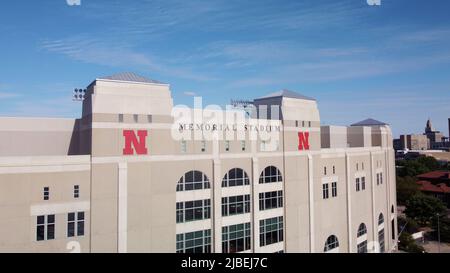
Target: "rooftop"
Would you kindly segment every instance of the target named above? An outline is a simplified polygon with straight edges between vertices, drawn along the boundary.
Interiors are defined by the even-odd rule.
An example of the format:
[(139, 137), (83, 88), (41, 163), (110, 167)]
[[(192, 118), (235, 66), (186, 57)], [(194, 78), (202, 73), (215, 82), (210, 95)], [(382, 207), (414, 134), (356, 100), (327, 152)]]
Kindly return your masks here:
[(450, 173), (450, 171), (434, 171), (430, 172), (418, 175), (417, 177), (420, 179), (424, 180), (429, 179), (449, 179)]
[(362, 121), (353, 124), (350, 126), (384, 126), (389, 124), (370, 118), (369, 118)]
[(158, 81), (141, 76), (131, 72), (122, 72), (124, 73), (120, 73), (109, 76), (106, 76), (98, 78), (100, 80), (109, 80), (120, 81), (131, 82), (148, 83), (159, 84), (163, 84), (163, 83)]
[(420, 187), (419, 189), (422, 191), (432, 192), (439, 193), (450, 193), (450, 187), (449, 187), (444, 183), (442, 183), (435, 185), (428, 181), (417, 181), (417, 183)]
[(315, 101), (315, 99), (310, 97), (305, 96), (296, 92), (285, 89), (282, 89), (282, 90), (272, 93), (262, 97), (255, 99), (257, 100), (269, 98), (282, 97), (299, 99)]

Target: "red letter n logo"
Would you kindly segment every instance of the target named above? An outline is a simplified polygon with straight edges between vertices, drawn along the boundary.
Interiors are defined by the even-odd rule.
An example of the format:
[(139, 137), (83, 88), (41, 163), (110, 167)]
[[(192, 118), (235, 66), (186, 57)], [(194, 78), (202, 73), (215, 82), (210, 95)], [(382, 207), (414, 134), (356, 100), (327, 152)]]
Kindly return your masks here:
[(298, 146), (298, 150), (308, 150), (310, 149), (309, 144), (309, 132), (299, 132), (298, 135), (298, 139), (299, 143)]
[(136, 135), (134, 131), (132, 130), (125, 130), (123, 131), (123, 135), (125, 138), (125, 146), (123, 150), (123, 155), (133, 155), (134, 151), (139, 155), (147, 154), (146, 142), (147, 132), (146, 130), (141, 130), (137, 131), (137, 134), (139, 138), (139, 142)]

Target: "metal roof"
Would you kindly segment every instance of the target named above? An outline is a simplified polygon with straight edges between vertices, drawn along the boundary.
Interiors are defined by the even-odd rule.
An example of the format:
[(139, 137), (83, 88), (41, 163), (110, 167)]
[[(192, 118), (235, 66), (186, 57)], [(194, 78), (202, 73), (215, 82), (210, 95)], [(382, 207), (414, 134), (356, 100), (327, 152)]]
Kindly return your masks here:
[(315, 99), (310, 97), (305, 96), (296, 92), (285, 89), (283, 89), (281, 90), (256, 99), (257, 100), (269, 98), (278, 97), (282, 97), (293, 98), (297, 99), (310, 100), (315, 101)]
[(389, 124), (370, 118), (369, 118), (362, 121), (353, 124), (350, 126), (382, 126), (387, 125)]
[(158, 81), (141, 76), (131, 72), (123, 72), (125, 73), (120, 73), (109, 76), (98, 78), (100, 80), (113, 80), (118, 81), (135, 82), (146, 83), (163, 84), (163, 83)]

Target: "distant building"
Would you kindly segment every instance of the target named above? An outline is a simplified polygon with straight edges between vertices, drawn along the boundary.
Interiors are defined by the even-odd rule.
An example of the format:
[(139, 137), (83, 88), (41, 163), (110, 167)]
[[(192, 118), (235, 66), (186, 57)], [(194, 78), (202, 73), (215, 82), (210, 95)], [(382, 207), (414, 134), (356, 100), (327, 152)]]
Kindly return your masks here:
[(444, 135), (440, 131), (436, 131), (433, 127), (432, 124), (431, 119), (428, 119), (425, 130), (425, 134), (426, 136), (429, 140), (431, 149), (441, 148), (443, 147)]
[(407, 149), (412, 150), (428, 150), (430, 147), (430, 142), (426, 135), (412, 134), (410, 135), (401, 135), (400, 138), (400, 148), (403, 150)]

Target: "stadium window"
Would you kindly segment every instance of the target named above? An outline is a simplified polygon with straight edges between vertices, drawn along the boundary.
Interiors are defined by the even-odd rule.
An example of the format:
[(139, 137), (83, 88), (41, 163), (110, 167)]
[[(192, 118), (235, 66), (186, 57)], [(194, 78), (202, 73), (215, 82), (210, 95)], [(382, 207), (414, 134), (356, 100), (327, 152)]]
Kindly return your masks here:
[(42, 216), (37, 216), (36, 235), (36, 241), (53, 240), (55, 237), (55, 215), (40, 215)]
[(250, 223), (244, 223), (228, 226), (222, 227), (222, 253), (235, 253), (245, 251), (251, 249), (251, 232)]
[(321, 186), (323, 186), (323, 199), (328, 199), (329, 197), (329, 185), (326, 183), (325, 183)]
[(223, 177), (222, 182), (222, 187), (230, 187), (248, 185), (250, 184), (249, 178), (247, 174), (243, 169), (237, 168), (233, 168)]
[(334, 235), (332, 235), (328, 237), (325, 243), (324, 250), (324, 252), (329, 252), (339, 247), (339, 243), (338, 238)]
[(336, 197), (337, 195), (337, 182), (332, 182), (332, 197)]
[(43, 192), (43, 200), (49, 200), (50, 193), (49, 192), (49, 187), (44, 187)]
[(79, 198), (79, 185), (74, 185), (74, 198)]
[(263, 220), (260, 220), (260, 247), (280, 242), (284, 241), (283, 240), (283, 218), (281, 215), (280, 217), (276, 217)]
[(201, 190), (210, 188), (210, 185), (209, 180), (206, 175), (199, 171), (190, 171), (186, 173), (178, 180), (176, 191), (178, 192), (183, 191)]

